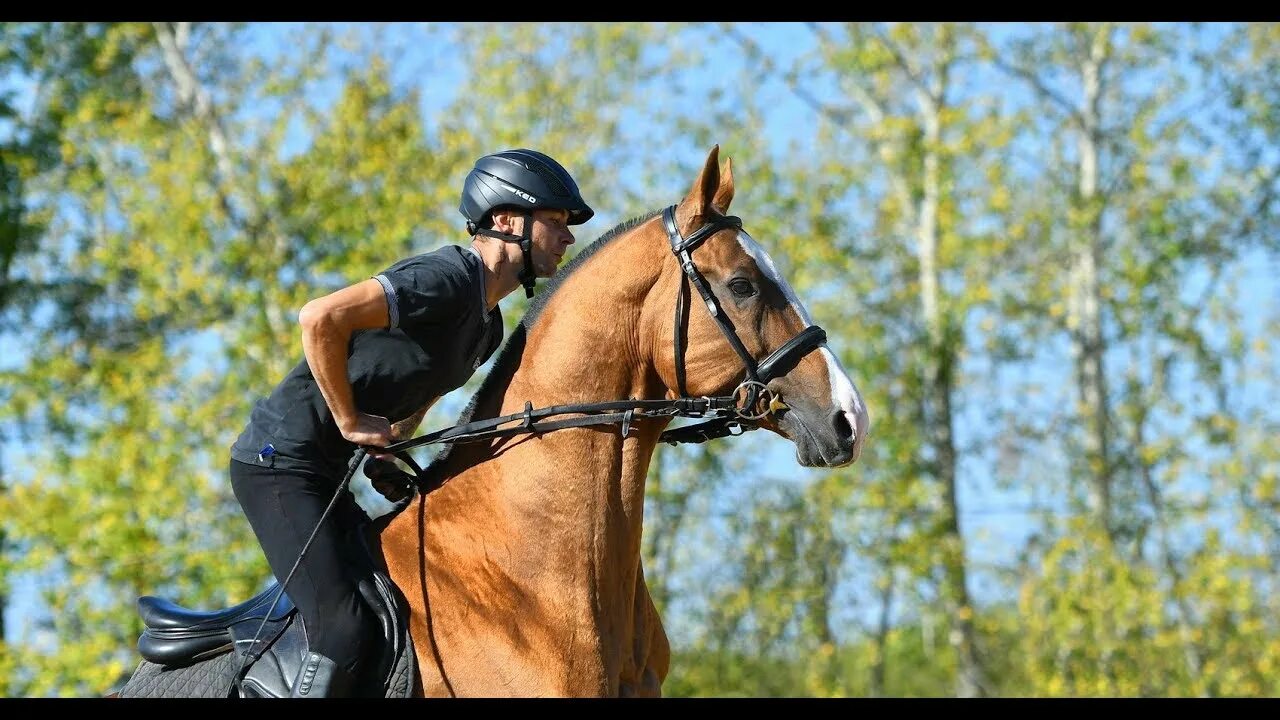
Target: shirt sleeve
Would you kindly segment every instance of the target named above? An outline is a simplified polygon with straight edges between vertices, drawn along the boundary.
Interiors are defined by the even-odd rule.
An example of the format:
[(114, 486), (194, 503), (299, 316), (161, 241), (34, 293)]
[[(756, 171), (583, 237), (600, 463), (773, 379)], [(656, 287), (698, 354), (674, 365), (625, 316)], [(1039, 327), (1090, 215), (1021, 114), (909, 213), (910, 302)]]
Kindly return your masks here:
[(423, 255), (400, 262), (375, 277), (382, 286), (388, 302), (389, 328), (403, 327), (417, 324), (434, 322), (454, 316), (463, 309), (462, 301), (467, 295), (465, 272), (447, 261), (430, 255)]

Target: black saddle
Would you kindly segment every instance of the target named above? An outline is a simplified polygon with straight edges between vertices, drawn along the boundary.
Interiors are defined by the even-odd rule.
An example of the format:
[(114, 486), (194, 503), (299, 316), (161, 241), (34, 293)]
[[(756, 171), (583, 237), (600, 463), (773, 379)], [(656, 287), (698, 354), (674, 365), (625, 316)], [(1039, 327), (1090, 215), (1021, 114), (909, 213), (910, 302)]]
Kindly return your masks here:
[[(249, 601), (226, 609), (208, 612), (185, 609), (165, 599), (152, 596), (141, 596), (136, 605), (146, 627), (139, 640), (138, 649), (145, 660), (161, 669), (184, 668), (231, 653), (230, 663), (218, 663), (219, 675), (227, 675), (227, 668), (239, 668), (248, 654), (252, 653), (248, 669), (238, 686), (240, 697), (288, 697), (308, 650), (307, 634), (302, 617), (286, 594), (272, 607), (279, 585), (275, 583)], [(383, 642), (375, 666), (360, 679), (359, 695), (378, 697), (401, 694), (412, 689), (413, 656), (408, 631), (407, 613), (396, 589), (384, 573), (376, 571), (358, 587), (380, 622)], [(230, 676), (225, 689), (231, 691)]]

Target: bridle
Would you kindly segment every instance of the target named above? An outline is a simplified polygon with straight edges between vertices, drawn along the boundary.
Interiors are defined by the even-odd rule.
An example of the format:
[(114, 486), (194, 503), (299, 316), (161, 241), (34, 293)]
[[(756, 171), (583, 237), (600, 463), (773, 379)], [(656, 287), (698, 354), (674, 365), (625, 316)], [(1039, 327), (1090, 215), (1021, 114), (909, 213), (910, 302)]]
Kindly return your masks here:
[(713, 235), (723, 229), (741, 230), (742, 224), (740, 217), (723, 215), (716, 216), (685, 238), (680, 235), (675, 219), (675, 205), (663, 210), (663, 223), (673, 251), (683, 271), (675, 307), (674, 330), (674, 348), (677, 389), (682, 397), (689, 397), (687, 390), (683, 335), (687, 332), (686, 319), (689, 296), (688, 287), (691, 282), (697, 289), (711, 315), (732, 347), (742, 360), (747, 376), (733, 393), (733, 398), (746, 394), (735, 409), (740, 418), (752, 421), (762, 419), (772, 412), (772, 396), (766, 386), (777, 375), (785, 374), (804, 356), (826, 342), (826, 332), (818, 325), (810, 325), (758, 364), (746, 349), (729, 318), (722, 310), (717, 299), (691, 257), (691, 253)]
[[(577, 427), (620, 423), (622, 437), (628, 437), (635, 419), (670, 417), (701, 418), (704, 422), (663, 431), (658, 441), (673, 444), (702, 442), (758, 428), (758, 422), (779, 408), (766, 384), (793, 368), (799, 360), (826, 342), (826, 332), (816, 324), (807, 327), (759, 363), (750, 355), (708, 284), (693, 260), (692, 253), (715, 233), (727, 229), (742, 230), (741, 218), (719, 214), (686, 237), (681, 237), (675, 221), (675, 204), (663, 210), (662, 221), (674, 254), (683, 272), (675, 306), (674, 349), (678, 398), (654, 400), (635, 399), (552, 406), (536, 409), (527, 401), (523, 412), (466, 423), (386, 446), (380, 449), (404, 461), (417, 475), (418, 490), (425, 493), (435, 488), (406, 451), (427, 444), (472, 442)], [(690, 397), (686, 384), (685, 352), (690, 284), (696, 289), (734, 351), (741, 357), (746, 377), (730, 395)], [(572, 419), (543, 420), (557, 415), (581, 415)], [(512, 427), (500, 427), (515, 422), (520, 423)], [(350, 465), (353, 472), (358, 462)]]

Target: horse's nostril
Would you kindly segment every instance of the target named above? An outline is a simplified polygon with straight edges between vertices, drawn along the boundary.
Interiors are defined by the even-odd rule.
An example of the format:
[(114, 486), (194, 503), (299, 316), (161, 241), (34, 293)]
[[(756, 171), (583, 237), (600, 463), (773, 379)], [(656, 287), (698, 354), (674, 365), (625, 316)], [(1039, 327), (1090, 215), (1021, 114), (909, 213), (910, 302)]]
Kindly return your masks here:
[(843, 412), (838, 410), (833, 413), (832, 421), (838, 438), (842, 440), (847, 440), (852, 441), (853, 437), (853, 429), (848, 420), (847, 415)]

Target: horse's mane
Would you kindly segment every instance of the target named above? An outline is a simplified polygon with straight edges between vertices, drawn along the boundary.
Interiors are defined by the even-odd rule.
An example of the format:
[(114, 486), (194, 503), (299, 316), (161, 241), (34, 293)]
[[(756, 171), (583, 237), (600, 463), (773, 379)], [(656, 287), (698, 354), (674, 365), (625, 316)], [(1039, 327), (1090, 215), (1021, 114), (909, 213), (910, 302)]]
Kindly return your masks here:
[[(478, 419), (473, 416), (482, 399), (488, 397), (495, 387), (505, 386), (518, 368), (525, 346), (528, 331), (537, 320), (556, 292), (575, 271), (611, 242), (657, 215), (661, 210), (655, 210), (620, 223), (583, 249), (553, 276), (542, 290), (536, 294), (530, 303), (526, 313), (503, 346), (491, 370), (458, 418), (456, 424), (460, 425)], [(447, 443), (423, 472), (434, 481), (447, 464), (455, 446)]]

